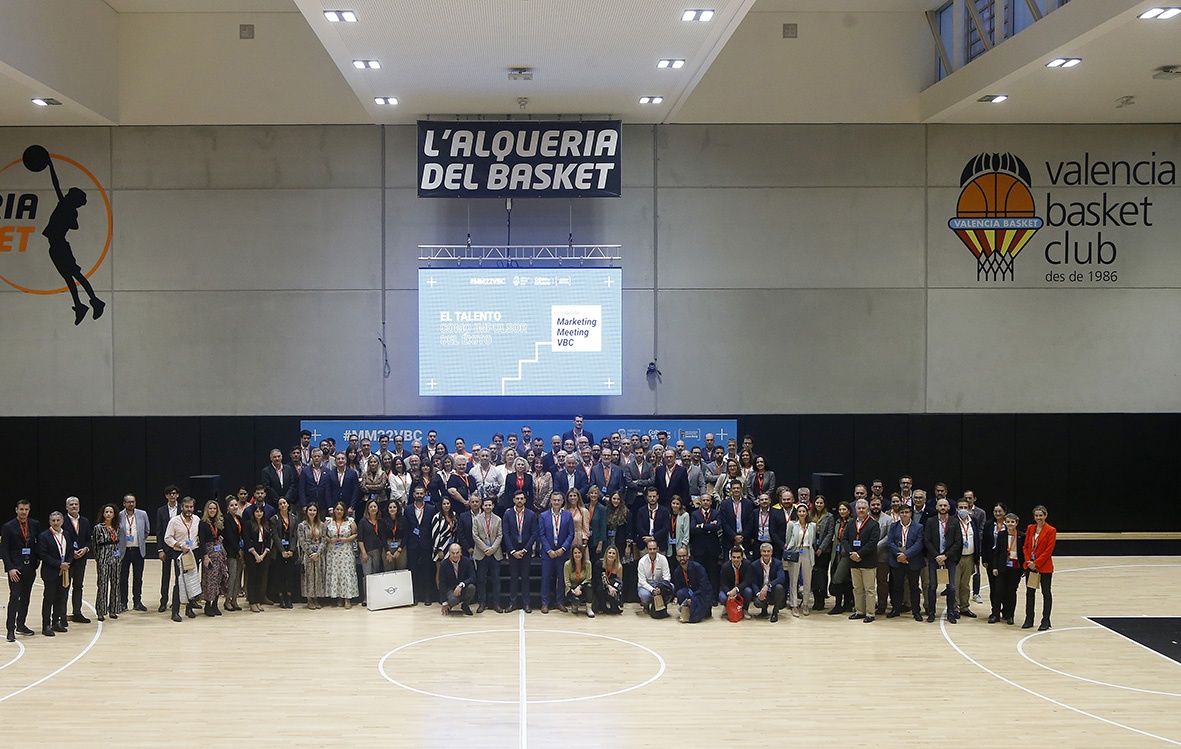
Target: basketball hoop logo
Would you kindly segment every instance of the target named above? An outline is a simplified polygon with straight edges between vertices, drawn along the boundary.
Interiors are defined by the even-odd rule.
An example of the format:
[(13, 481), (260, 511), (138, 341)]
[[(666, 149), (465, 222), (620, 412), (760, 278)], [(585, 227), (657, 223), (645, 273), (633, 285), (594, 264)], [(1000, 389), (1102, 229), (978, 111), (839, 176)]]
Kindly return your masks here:
[(1013, 154), (983, 153), (969, 160), (961, 175), (961, 192), (958, 200), (956, 217), (949, 220), (948, 225), (977, 259), (977, 280), (1014, 280), (1013, 261), (1020, 251), (1043, 225), (1043, 220), (1035, 215), (1035, 206), (1030, 187), (1030, 174), (1025, 164)]

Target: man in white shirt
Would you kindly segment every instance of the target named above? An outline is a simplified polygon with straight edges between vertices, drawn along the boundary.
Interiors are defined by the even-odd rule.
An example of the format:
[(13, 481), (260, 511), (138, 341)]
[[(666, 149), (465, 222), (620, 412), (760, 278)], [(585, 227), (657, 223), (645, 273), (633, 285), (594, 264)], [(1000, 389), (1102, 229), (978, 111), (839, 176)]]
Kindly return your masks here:
[[(180, 502), (181, 512), (170, 520), (164, 535), (164, 544), (171, 550), (170, 559), (165, 563), (174, 565), (175, 579), (172, 594), (172, 620), (177, 623), (182, 621), (179, 611), (180, 603), (180, 586), (184, 584), (182, 580), (182, 565), (179, 557), (190, 552), (197, 556), (199, 550), (198, 546), (199, 520), (193, 515), (194, 501), (191, 497), (186, 497)], [(186, 596), (186, 617), (196, 618), (193, 601)]]
[(658, 618), (667, 615), (667, 604), (671, 598), (673, 591), (670, 571), (666, 557), (659, 553), (659, 544), (653, 539), (647, 542), (647, 553), (637, 563), (638, 594), (644, 612)]
[(479, 451), (479, 460), (470, 468), (469, 473), (476, 481), (476, 491), (481, 499), (488, 498), (496, 499), (502, 493), (505, 479), (505, 468), (491, 463), (491, 451), (485, 447)]

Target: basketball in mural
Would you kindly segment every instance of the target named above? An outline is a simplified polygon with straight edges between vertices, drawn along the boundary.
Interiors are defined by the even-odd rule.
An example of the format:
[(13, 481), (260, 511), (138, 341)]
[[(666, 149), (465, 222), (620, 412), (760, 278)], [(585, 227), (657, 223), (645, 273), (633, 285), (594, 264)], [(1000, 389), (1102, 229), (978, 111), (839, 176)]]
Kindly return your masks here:
[(983, 153), (970, 160), (961, 174), (961, 191), (957, 204), (956, 216), (949, 221), (949, 227), (977, 259), (977, 278), (988, 280), (1013, 280), (1013, 260), (1044, 223), (1036, 215), (1036, 209), (1030, 187), (1030, 177), (1026, 165), (1013, 154)]

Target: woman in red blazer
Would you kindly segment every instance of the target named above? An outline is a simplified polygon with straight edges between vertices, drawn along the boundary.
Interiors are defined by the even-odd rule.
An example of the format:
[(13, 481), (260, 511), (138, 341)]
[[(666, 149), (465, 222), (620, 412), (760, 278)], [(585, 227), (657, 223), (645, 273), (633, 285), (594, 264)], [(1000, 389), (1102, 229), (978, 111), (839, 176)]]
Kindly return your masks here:
[[(1056, 529), (1045, 521), (1049, 513), (1043, 505), (1034, 506), (1033, 513), (1035, 523), (1028, 526), (1023, 548), (1027, 571), (1039, 573), (1043, 602), (1043, 611), (1039, 631), (1051, 629), (1050, 617), (1052, 608), (1052, 596), (1051, 585), (1053, 569), (1053, 555), (1056, 539)], [(1031, 628), (1033, 624), (1036, 591), (1027, 587), (1026, 596), (1026, 618), (1021, 628)]]

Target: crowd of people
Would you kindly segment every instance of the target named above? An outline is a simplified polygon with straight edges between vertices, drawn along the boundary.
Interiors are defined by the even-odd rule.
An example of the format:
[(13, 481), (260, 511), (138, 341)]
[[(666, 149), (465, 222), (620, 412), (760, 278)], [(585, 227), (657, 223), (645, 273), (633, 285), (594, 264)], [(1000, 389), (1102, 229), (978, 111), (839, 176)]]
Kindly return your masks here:
[(661, 619), (673, 609), (683, 622), (701, 622), (719, 606), (732, 621), (764, 616), (774, 623), (785, 609), (796, 618), (821, 611), (865, 622), (911, 614), (915, 621), (935, 622), (941, 596), (947, 623), (975, 617), (983, 578), (989, 583), (990, 623), (1014, 624), (1019, 585), (1026, 583), (1025, 628), (1033, 627), (1037, 589), (1042, 593), (1041, 631), (1051, 627), (1053, 556), (1056, 534), (1040, 504), (1026, 528), (1002, 501), (985, 509), (970, 490), (953, 502), (944, 483), (936, 483), (932, 500), (905, 475), (888, 496), (880, 479), (855, 486), (852, 500), (833, 503), (809, 488), (781, 486), (750, 438), (688, 447), (666, 435), (614, 433), (596, 442), (579, 415), (570, 430), (546, 442), (525, 425), (518, 434), (494, 434), (486, 447), (457, 437), (450, 452), (433, 430), (407, 448), (401, 435), (380, 435), (375, 453), (370, 440), (351, 437), (342, 451), (330, 437), (313, 446), (307, 430), (287, 453), (273, 449), (255, 487), (201, 504), (167, 486), (153, 524), (132, 494), (100, 508), (93, 521), (81, 515), (79, 498), (70, 497), (42, 531), (26, 500), (16, 502), (16, 517), (0, 528), (0, 552), (10, 584), (6, 639), (35, 634), (25, 623), (38, 566), (43, 584), (42, 635), (53, 636), (88, 620), (81, 607), (87, 565), (92, 559), (97, 573), (96, 616), (100, 622), (131, 609), (143, 612), (143, 572), (151, 538), (161, 565), (159, 610), (176, 621), (240, 610), (241, 595), (250, 609), (365, 605), (367, 575), (408, 569), (415, 605), (439, 603), (443, 615), (533, 610), (532, 583), (539, 577), (541, 613), (620, 614), (627, 603), (639, 603), (637, 611)]

